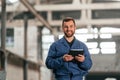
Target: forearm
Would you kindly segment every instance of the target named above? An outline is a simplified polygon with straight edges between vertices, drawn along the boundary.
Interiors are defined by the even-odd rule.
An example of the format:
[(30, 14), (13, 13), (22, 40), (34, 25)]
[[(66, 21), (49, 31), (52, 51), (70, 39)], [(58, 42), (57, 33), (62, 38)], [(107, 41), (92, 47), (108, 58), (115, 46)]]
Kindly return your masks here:
[(79, 67), (85, 70), (89, 70), (92, 66), (92, 60), (89, 58), (87, 58), (87, 60), (86, 58), (84, 62), (79, 63)]
[(62, 66), (63, 65), (63, 61), (64, 62), (62, 57), (54, 59), (55, 58), (47, 57), (46, 62), (46, 66), (50, 69), (56, 69)]

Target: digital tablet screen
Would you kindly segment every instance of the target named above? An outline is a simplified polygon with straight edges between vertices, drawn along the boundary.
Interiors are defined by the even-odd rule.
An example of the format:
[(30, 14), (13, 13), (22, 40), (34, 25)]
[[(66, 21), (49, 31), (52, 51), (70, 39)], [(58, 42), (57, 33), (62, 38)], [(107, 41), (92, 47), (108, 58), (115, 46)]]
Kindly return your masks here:
[(84, 54), (84, 50), (82, 49), (71, 49), (69, 53), (69, 55), (75, 56), (79, 56), (77, 55), (79, 54), (83, 55)]

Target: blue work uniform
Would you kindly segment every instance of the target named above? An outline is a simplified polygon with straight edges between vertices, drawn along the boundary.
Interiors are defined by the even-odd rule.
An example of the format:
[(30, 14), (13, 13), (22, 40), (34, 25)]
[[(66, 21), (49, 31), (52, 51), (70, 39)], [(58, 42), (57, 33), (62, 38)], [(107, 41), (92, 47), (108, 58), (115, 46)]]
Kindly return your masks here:
[[(54, 74), (55, 74), (55, 76), (56, 80), (81, 80), (83, 79), (83, 75), (84, 76), (89, 72), (87, 71), (91, 68), (92, 64), (92, 61), (90, 55), (90, 54), (87, 47), (84, 43), (80, 41), (75, 38), (73, 44), (72, 42), (71, 48), (65, 38), (64, 37), (60, 39), (52, 44), (50, 47), (47, 58), (46, 59), (46, 65), (48, 69), (52, 69)], [(72, 61), (67, 62), (63, 60), (63, 55), (68, 54), (71, 49), (82, 49), (84, 50), (84, 54), (85, 58), (84, 62)]]

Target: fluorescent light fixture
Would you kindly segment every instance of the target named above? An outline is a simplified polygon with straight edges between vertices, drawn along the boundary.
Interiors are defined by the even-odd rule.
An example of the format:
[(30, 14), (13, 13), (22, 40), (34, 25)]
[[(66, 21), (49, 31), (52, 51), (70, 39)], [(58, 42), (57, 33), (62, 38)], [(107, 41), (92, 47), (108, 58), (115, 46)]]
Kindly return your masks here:
[(100, 31), (102, 33), (120, 33), (120, 29), (118, 28), (113, 28), (108, 27), (104, 28), (101, 28)]
[(100, 34), (100, 38), (108, 38), (106, 39), (111, 38), (112, 38), (112, 34)]
[(98, 44), (97, 42), (88, 42), (85, 44), (89, 47), (87, 48), (97, 48)]
[(105, 48), (115, 48), (116, 47), (116, 43), (114, 42), (101, 42), (100, 44), (100, 48), (104, 49)]
[(88, 29), (84, 29), (86, 28), (82, 29), (76, 29), (75, 33), (88, 33)]
[(98, 54), (100, 50), (99, 48), (95, 48), (93, 49), (89, 49), (90, 54)]
[(85, 35), (75, 35), (76, 39), (81, 40), (79, 41), (87, 42), (87, 37), (86, 39)]
[(105, 48), (101, 49), (102, 54), (115, 54), (116, 53), (116, 49), (111, 49), (113, 48), (103, 49)]
[(94, 38), (93, 34), (85, 34), (84, 36), (88, 39), (93, 39)]
[(90, 32), (89, 29), (85, 28), (81, 29), (76, 29), (76, 33), (90, 33), (88, 32), (94, 33), (98, 33), (98, 29), (96, 28), (92, 29), (94, 28), (90, 28)]

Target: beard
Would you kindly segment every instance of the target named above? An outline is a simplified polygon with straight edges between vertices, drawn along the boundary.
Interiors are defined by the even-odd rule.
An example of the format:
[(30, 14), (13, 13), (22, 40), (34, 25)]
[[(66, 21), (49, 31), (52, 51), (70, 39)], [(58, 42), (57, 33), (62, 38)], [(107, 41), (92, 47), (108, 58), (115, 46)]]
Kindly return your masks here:
[(69, 38), (73, 36), (74, 34), (74, 32), (72, 31), (70, 32), (66, 31), (68, 32), (64, 32), (65, 36)]

